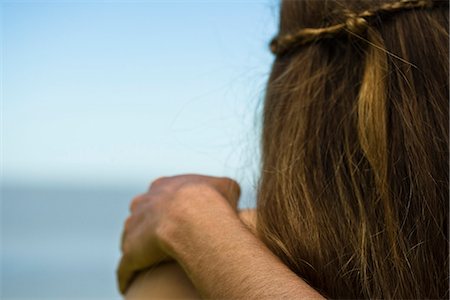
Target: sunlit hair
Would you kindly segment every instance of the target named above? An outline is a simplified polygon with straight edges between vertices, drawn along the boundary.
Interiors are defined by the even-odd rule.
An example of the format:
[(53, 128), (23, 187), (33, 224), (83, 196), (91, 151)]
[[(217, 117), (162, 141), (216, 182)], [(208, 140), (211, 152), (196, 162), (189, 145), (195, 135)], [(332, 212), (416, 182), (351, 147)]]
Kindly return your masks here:
[[(448, 74), (449, 59), (448, 4), (442, 4), (379, 15), (369, 20), (362, 31), (321, 39), (312, 39), (304, 44), (293, 45), (279, 52), (273, 65), (265, 97), (262, 142), (262, 171), (258, 194), (258, 233), (271, 250), (295, 272), (329, 298), (448, 298), (448, 215), (449, 211), (448, 124), (449, 91)], [(279, 37), (295, 33), (304, 28), (324, 28), (348, 22), (348, 11), (356, 14), (398, 1), (296, 1), (282, 1)]]

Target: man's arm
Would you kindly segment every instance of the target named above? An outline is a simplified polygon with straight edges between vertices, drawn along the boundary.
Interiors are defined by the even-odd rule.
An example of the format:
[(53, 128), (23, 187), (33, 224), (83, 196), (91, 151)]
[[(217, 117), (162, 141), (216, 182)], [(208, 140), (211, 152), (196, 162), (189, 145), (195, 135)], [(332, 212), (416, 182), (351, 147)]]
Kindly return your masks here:
[[(140, 272), (132, 282), (125, 295), (125, 300), (152, 299), (200, 299), (200, 296), (194, 286), (178, 263), (174, 261), (171, 262), (160, 264)], [(256, 218), (256, 212), (253, 208), (239, 211), (239, 219), (253, 232), (255, 232)]]
[(215, 220), (209, 224), (203, 224), (203, 230), (187, 219), (185, 223), (180, 218), (181, 225), (190, 228), (182, 231), (190, 235), (179, 236), (177, 230), (167, 229), (161, 237), (178, 263), (182, 266), (197, 289), (203, 297), (217, 299), (324, 299), (321, 295), (289, 269), (259, 240), (255, 236), (238, 218), (224, 218), (219, 222)]
[(117, 271), (120, 290), (125, 293), (134, 274), (138, 271), (166, 260), (171, 257), (181, 265), (201, 295), (208, 298), (259, 299), (277, 299), (322, 298), (322, 296), (289, 269), (260, 241), (252, 234), (251, 230), (240, 221), (235, 209), (239, 193), (239, 185), (230, 179), (195, 175), (184, 175), (166, 178), (161, 178), (153, 182), (148, 192), (134, 199), (131, 205), (131, 215), (126, 221), (122, 241), (123, 254)]

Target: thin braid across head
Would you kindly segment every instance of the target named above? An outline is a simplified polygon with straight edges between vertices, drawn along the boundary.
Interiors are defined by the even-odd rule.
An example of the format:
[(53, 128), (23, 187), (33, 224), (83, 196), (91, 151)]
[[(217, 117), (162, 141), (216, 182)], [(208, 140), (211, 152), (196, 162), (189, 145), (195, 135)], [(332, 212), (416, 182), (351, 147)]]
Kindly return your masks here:
[(359, 36), (365, 33), (369, 26), (370, 20), (377, 16), (394, 13), (400, 11), (415, 9), (423, 9), (433, 7), (433, 0), (401, 0), (397, 2), (385, 3), (376, 8), (357, 13), (351, 11), (345, 10), (342, 11), (345, 17), (345, 21), (343, 23), (321, 28), (303, 28), (293, 33), (289, 33), (284, 35), (275, 37), (270, 44), (270, 48), (273, 54), (278, 55), (282, 55), (292, 48), (304, 45), (317, 40), (331, 38), (335, 38), (346, 34)]

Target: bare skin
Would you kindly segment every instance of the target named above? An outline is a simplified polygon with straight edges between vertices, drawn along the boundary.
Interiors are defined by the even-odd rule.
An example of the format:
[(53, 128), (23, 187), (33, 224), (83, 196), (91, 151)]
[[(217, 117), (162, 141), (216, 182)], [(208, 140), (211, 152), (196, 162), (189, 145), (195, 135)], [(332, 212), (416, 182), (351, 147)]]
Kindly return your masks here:
[(135, 199), (132, 204), (132, 214), (126, 223), (123, 241), (123, 256), (119, 267), (118, 274), (121, 291), (125, 292), (135, 272), (171, 258), (177, 261), (195, 287), (201, 297), (218, 299), (281, 299), (324, 298), (290, 270), (275, 256), (264, 245), (239, 218), (236, 211), (239, 187), (235, 182), (230, 179), (195, 175), (186, 175), (167, 178), (155, 182), (147, 193)]
[[(177, 262), (173, 261), (153, 267), (140, 273), (132, 283), (125, 296), (125, 300), (154, 299), (199, 299), (201, 298), (195, 287), (179, 264)], [(239, 211), (239, 219), (253, 232), (255, 232), (256, 222), (256, 212), (253, 208)]]
[(169, 262), (154, 267), (140, 273), (136, 278), (128, 289), (125, 296), (125, 300), (154, 299), (200, 299), (200, 296), (192, 283), (181, 267), (175, 262)]

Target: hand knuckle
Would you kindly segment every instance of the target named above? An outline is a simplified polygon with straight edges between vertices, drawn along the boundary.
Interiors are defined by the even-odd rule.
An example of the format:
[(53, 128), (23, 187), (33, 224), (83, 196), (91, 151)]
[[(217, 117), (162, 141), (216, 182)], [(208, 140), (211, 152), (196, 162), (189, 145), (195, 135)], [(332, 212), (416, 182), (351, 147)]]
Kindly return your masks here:
[(150, 188), (150, 189), (155, 187), (160, 186), (164, 184), (168, 181), (168, 178), (163, 176), (161, 177), (159, 177), (154, 180), (149, 184)]
[(142, 202), (142, 200), (143, 202), (145, 197), (143, 195), (139, 195), (139, 196), (134, 197), (130, 203), (130, 205), (129, 207), (132, 212), (136, 210), (138, 206), (138, 204)]
[(122, 252), (124, 256), (126, 256), (130, 254), (131, 252), (131, 248), (132, 250), (130, 240), (127, 238), (125, 238), (122, 243)]
[(124, 229), (125, 231), (129, 231), (130, 227), (134, 220), (132, 215), (130, 216), (125, 220)]

